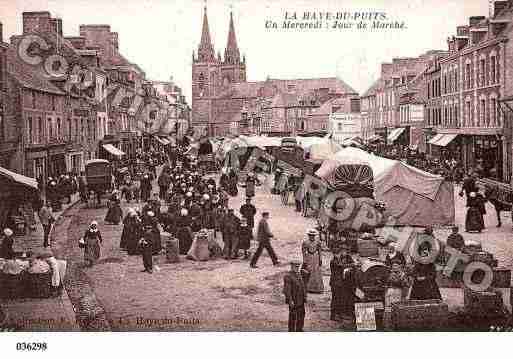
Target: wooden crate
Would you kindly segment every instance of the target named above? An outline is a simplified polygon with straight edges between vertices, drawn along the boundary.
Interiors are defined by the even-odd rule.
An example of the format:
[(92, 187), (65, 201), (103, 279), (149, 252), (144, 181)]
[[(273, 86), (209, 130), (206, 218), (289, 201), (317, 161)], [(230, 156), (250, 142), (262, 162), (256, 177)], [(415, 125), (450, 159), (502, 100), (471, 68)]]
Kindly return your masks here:
[(499, 313), (502, 313), (503, 303), (502, 296), (500, 292), (493, 291), (489, 291), (477, 292), (465, 287), (464, 290), (464, 304), (465, 312), (473, 316), (482, 317), (495, 316)]
[(436, 330), (443, 330), (447, 328), (449, 313), (448, 305), (439, 300), (409, 300), (392, 304), (392, 319), (394, 330), (411, 331)]
[(375, 239), (358, 239), (357, 242), (358, 254), (362, 257), (377, 257), (379, 254), (379, 250), (378, 241)]
[(492, 287), (499, 288), (510, 288), (511, 286), (511, 270), (506, 268), (495, 268), (493, 271), (493, 278)]

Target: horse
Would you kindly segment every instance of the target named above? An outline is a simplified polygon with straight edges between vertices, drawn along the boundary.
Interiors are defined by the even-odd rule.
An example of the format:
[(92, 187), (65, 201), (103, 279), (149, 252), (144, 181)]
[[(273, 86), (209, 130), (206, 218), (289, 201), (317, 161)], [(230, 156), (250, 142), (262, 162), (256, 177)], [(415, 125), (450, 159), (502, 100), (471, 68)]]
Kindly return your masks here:
[(497, 217), (498, 222), (497, 227), (501, 227), (502, 224), (501, 219), (500, 213), (503, 211), (512, 211), (512, 206), (508, 204), (505, 204), (501, 202), (497, 199), (498, 194), (498, 190), (495, 188), (486, 188), (485, 191), (485, 198), (492, 204), (495, 209)]

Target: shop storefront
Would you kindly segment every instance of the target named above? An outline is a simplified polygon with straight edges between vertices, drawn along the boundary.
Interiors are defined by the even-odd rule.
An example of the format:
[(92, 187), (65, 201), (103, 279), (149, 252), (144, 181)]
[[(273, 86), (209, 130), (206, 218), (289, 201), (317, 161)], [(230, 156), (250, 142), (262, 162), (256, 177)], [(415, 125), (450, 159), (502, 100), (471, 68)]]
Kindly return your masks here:
[(463, 164), (463, 158), (461, 149), (463, 136), (456, 134), (437, 134), (432, 136), (428, 142), (431, 148), (431, 154), (443, 161), (448, 160), (455, 160)]
[(43, 150), (39, 150), (33, 151), (27, 150), (25, 158), (25, 175), (32, 178), (43, 178), (45, 179), (49, 177), (49, 172), (47, 169), (47, 152)]
[(78, 152), (69, 152), (67, 155), (67, 163), (69, 171), (78, 174), (84, 171), (84, 161), (83, 154), (84, 153), (76, 151)]
[(50, 154), (48, 158), (48, 165), (49, 173), (50, 173), (52, 177), (57, 177), (63, 174), (67, 173), (66, 160), (64, 152), (54, 153), (50, 152)]
[(429, 140), (430, 147), (434, 149), (433, 154), (442, 160), (449, 160), (454, 159), (463, 164), (464, 171), (467, 172), (477, 169), (482, 177), (494, 179), (502, 181), (506, 177), (503, 171), (504, 153), (502, 136), (498, 134), (480, 134), (466, 133), (463, 131), (454, 132), (448, 133), (438, 133)]

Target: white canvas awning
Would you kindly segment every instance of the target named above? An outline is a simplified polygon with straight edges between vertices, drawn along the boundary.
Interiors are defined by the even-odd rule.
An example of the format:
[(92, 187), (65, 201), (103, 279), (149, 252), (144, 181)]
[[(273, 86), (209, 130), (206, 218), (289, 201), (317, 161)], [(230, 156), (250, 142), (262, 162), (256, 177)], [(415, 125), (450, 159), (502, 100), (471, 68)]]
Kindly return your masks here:
[(28, 177), (8, 170), (2, 167), (0, 167), (0, 176), (6, 177), (15, 182), (32, 188), (37, 190), (38, 189), (38, 185), (37, 181), (33, 178)]
[(441, 138), (435, 143), (435, 145), (443, 147), (447, 146), (453, 140), (459, 135), (457, 134), (443, 134)]
[(121, 156), (125, 155), (125, 153), (111, 144), (105, 144), (101, 146), (110, 153), (115, 156)]
[(400, 128), (397, 128), (391, 131), (389, 135), (388, 136), (388, 142), (391, 143), (392, 143), (399, 138), (399, 137), (405, 130), (404, 126)]
[(436, 135), (428, 141), (429, 144), (436, 145), (439, 139), (440, 140), (443, 136), (443, 134), (438, 134)]

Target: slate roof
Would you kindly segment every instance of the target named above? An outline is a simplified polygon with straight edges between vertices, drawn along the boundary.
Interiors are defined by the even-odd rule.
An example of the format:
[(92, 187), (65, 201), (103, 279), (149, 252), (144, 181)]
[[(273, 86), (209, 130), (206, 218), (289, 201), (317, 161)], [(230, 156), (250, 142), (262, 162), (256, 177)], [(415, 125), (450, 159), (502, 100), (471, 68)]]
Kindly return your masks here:
[[(221, 94), (220, 97), (249, 98), (258, 97), (258, 90), (264, 86), (275, 86), (277, 90), (286, 93), (294, 93), (300, 95), (306, 95), (311, 94), (314, 90), (319, 89), (328, 88), (330, 93), (345, 94), (358, 94), (355, 90), (340, 79), (335, 77), (330, 78), (295, 79), (268, 79), (264, 81), (256, 82), (249, 82), (235, 83), (231, 85), (231, 88)], [(294, 89), (289, 90), (290, 86)]]

